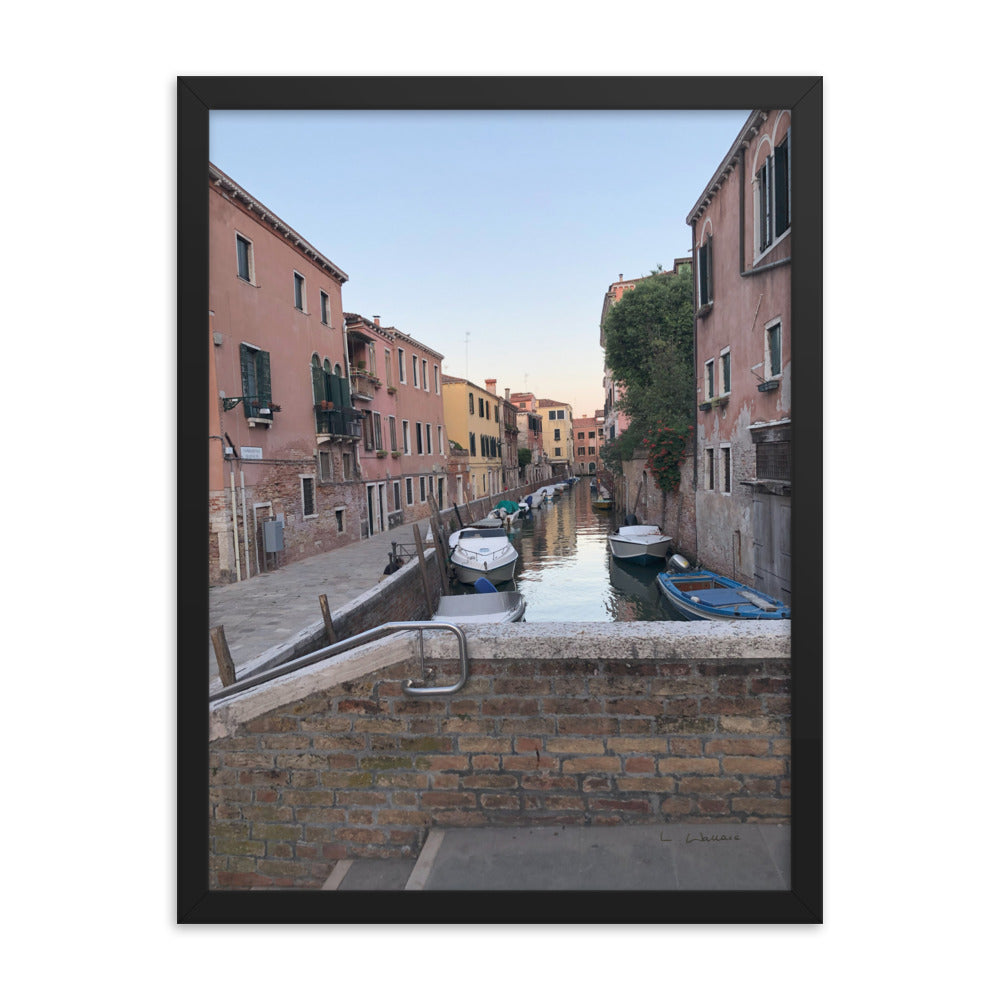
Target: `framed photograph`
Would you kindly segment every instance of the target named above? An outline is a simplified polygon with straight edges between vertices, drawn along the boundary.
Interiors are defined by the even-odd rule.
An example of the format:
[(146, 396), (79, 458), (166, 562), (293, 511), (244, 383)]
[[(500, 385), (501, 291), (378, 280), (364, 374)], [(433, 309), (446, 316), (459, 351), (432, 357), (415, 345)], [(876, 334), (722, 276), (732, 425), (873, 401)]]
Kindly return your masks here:
[[(182, 77), (177, 80), (178, 276), (178, 859), (177, 920), (181, 923), (822, 923), (823, 915), (822, 77), (392, 77)], [(490, 569), (512, 545), (525, 566), (529, 538), (564, 570), (543, 585)], [(329, 579), (348, 573), (363, 545), (388, 559), (348, 599)], [(271, 591), (253, 590), (323, 556), (330, 562), (315, 578)], [(304, 623), (281, 618), (294, 589), (315, 605)], [(597, 584), (606, 615), (597, 622), (573, 603)], [(485, 596), (462, 626), (446, 596)], [(475, 617), (487, 603), (521, 606), (506, 623)], [(578, 520), (557, 542), (554, 526), (570, 508)], [(462, 544), (475, 529), (475, 552), (463, 577)], [(236, 619), (257, 622), (235, 642)]]

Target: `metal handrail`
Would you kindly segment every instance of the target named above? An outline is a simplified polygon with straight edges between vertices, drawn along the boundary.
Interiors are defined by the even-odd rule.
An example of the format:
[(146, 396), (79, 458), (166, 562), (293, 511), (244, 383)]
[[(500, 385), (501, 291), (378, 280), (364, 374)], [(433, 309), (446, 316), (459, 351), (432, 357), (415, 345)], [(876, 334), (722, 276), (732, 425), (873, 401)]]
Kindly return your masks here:
[(421, 667), (423, 667), (423, 630), (445, 630), (453, 632), (458, 639), (460, 668), (460, 676), (457, 682), (451, 685), (432, 687), (414, 687), (412, 681), (405, 680), (402, 686), (404, 692), (414, 697), (426, 697), (456, 693), (468, 679), (468, 659), (466, 635), (460, 626), (450, 622), (428, 621), (388, 622), (347, 639), (327, 646), (258, 674), (244, 678), (209, 696), (209, 704), (292, 672), (331, 656), (368, 643), (387, 633), (416, 630), (420, 632), (421, 658)]

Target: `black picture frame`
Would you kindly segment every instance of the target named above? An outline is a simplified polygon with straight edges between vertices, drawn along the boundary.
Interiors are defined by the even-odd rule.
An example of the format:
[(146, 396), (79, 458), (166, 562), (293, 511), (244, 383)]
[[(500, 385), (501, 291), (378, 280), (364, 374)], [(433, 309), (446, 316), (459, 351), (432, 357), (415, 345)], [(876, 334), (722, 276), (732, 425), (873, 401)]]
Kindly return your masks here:
[[(821, 923), (823, 894), (822, 725), (823, 624), (822, 603), (822, 310), (822, 77), (208, 77), (177, 78), (178, 331), (177, 336), (178, 532), (177, 593), (177, 922), (182, 923), (668, 923)], [(792, 718), (791, 890), (784, 892), (601, 892), (581, 906), (580, 893), (390, 893), (344, 894), (316, 891), (211, 891), (208, 870), (208, 736), (204, 660), (208, 629), (208, 535), (205, 526), (208, 473), (206, 456), (208, 369), (204, 335), (208, 304), (208, 204), (206, 189), (211, 110), (412, 109), (617, 109), (679, 109), (791, 108), (795, 130), (795, 181), (791, 195), (795, 234), (792, 296), (795, 336), (792, 535), (793, 539)]]

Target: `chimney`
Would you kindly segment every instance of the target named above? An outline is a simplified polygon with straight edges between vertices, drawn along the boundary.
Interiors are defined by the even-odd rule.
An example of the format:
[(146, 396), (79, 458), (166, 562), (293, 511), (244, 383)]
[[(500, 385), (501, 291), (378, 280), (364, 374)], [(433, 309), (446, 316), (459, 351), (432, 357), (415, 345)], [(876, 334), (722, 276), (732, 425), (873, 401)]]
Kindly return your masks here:
[(485, 383), (487, 391), (495, 395), (496, 393), (496, 387), (497, 383), (496, 379), (486, 379)]
[(505, 388), (505, 397), (506, 401), (510, 401), (511, 392), (510, 388)]
[(373, 318), (375, 327), (380, 327), (380, 316), (378, 315), (374, 315)]
[(623, 280), (623, 273), (620, 273), (619, 276), (619, 282), (622, 282)]

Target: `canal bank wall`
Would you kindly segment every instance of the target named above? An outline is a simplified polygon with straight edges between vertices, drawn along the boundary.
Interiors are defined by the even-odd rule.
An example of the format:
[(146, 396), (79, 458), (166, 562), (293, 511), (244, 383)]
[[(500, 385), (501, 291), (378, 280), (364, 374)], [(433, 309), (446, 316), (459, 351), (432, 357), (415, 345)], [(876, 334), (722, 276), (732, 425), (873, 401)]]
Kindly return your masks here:
[(696, 502), (694, 484), (694, 459), (689, 455), (680, 462), (681, 481), (677, 491), (665, 493), (661, 490), (647, 464), (648, 452), (638, 451), (633, 459), (622, 462), (622, 474), (615, 476), (615, 505), (620, 521), (628, 514), (634, 514), (638, 523), (659, 525), (664, 532), (672, 537), (672, 551), (679, 552), (695, 564), (697, 560)]
[(421, 647), (413, 633), (397, 634), (212, 704), (210, 712), (209, 847), (212, 888), (271, 886), (319, 888), (339, 859), (416, 857), (431, 828), (692, 822), (780, 823), (790, 818), (790, 624), (640, 623), (510, 625), (468, 628), (469, 680), (457, 694), (420, 700), (403, 691), (404, 680), (447, 685), (458, 677), (455, 637), (428, 632)]

